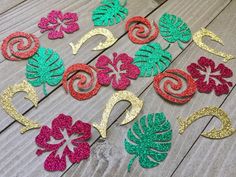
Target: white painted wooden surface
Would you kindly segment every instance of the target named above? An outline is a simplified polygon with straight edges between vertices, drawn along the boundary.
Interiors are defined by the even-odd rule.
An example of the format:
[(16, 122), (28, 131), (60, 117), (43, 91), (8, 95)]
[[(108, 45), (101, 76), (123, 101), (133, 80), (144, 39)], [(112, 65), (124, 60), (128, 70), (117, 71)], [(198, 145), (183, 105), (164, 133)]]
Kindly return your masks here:
[[(210, 119), (204, 119), (191, 126), (189, 131), (182, 136), (178, 135), (178, 126), (176, 120), (177, 115), (185, 116), (202, 107), (213, 104), (219, 106), (224, 102), (233, 102), (233, 95), (217, 97), (213, 94), (204, 94), (196, 93), (193, 99), (187, 104), (179, 106), (168, 103), (156, 94), (151, 83), (153, 78), (138, 78), (128, 89), (145, 101), (144, 107), (139, 117), (150, 112), (164, 112), (171, 122), (173, 130), (173, 141), (172, 148), (166, 160), (158, 167), (151, 169), (143, 169), (139, 166), (138, 161), (134, 163), (130, 173), (127, 173), (127, 165), (131, 156), (124, 151), (123, 143), (127, 130), (133, 125), (118, 126), (124, 117), (122, 114), (127, 107), (128, 103), (119, 103), (110, 116), (109, 127), (106, 141), (99, 140), (99, 133), (93, 128), (93, 137), (90, 141), (92, 148), (91, 156), (88, 160), (72, 165), (68, 162), (68, 170), (64, 172), (48, 172), (43, 169), (43, 162), (47, 154), (38, 157), (34, 154), (37, 148), (33, 140), (40, 130), (33, 130), (23, 135), (19, 134), (20, 125), (12, 120), (2, 109), (0, 112), (0, 132), (0, 155), (1, 161), (0, 166), (1, 176), (58, 176), (62, 175), (69, 176), (170, 176), (194, 175), (198, 176), (227, 174), (227, 167), (230, 162), (235, 162), (230, 155), (220, 157), (217, 161), (224, 157), (227, 162), (223, 170), (214, 170), (213, 165), (203, 170), (194, 171), (195, 164), (193, 159), (186, 159), (186, 155), (197, 157), (204, 153), (200, 149), (207, 149), (205, 144), (200, 142), (199, 136)], [(0, 40), (12, 32), (20, 30), (36, 34), (40, 39), (41, 45), (55, 49), (63, 57), (66, 67), (77, 62), (95, 64), (99, 52), (89, 51), (94, 46), (103, 38), (97, 37), (86, 43), (77, 55), (73, 56), (67, 43), (77, 40), (93, 27), (91, 19), (91, 11), (100, 3), (96, 1), (58, 1), (54, 0), (42, 1), (31, 1), (24, 2), (0, 15), (0, 30), (4, 32), (0, 34)], [(211, 46), (228, 51), (235, 54), (236, 38), (234, 34), (235, 28), (235, 1), (209, 0), (170, 0), (160, 7), (163, 1), (145, 1), (145, 7), (142, 0), (129, 0), (127, 6), (129, 10), (129, 17), (136, 15), (147, 16), (157, 22), (161, 15), (165, 12), (172, 13), (183, 18), (194, 32), (205, 26), (216, 33), (224, 40), (225, 46), (223, 47), (213, 42), (206, 40)], [(79, 102), (67, 95), (61, 86), (56, 89), (48, 88), (52, 93), (40, 102), (39, 106), (28, 111), (25, 115), (43, 125), (50, 125), (51, 120), (60, 113), (69, 114), (76, 120), (80, 120), (92, 123), (100, 121), (105, 104), (114, 91), (111, 87), (105, 87), (101, 89), (98, 95), (89, 100)], [(53, 41), (48, 40), (46, 34), (40, 34), (36, 24), (41, 16), (45, 15), (52, 9), (60, 9), (64, 11), (74, 11), (79, 13), (81, 30), (62, 39)], [(192, 42), (183, 52), (174, 44), (170, 49), (174, 61), (169, 68), (179, 68), (185, 70), (187, 65), (192, 62), (196, 62), (200, 55), (215, 59), (215, 63), (220, 63), (221, 59), (200, 49)], [(19, 82), (24, 78), (25, 66), (26, 62), (15, 62), (3, 61), (0, 65), (1, 90), (12, 84)], [(103, 53), (111, 57), (113, 52), (126, 52), (133, 56), (140, 46), (132, 44), (125, 33), (124, 23), (109, 28), (120, 40), (114, 45)], [(21, 112), (25, 112), (32, 106), (30, 102), (23, 101), (23, 94), (19, 94), (14, 100), (17, 107)], [(233, 69), (236, 65), (233, 61), (225, 64)], [(157, 40), (165, 47), (166, 43), (159, 36)], [(41, 100), (43, 96), (41, 88), (37, 88)], [(191, 164), (193, 168), (186, 168), (186, 164)], [(231, 141), (235, 140), (235, 136), (231, 136)], [(232, 167), (229, 175), (234, 173)], [(201, 163), (201, 159), (198, 159), (197, 164)], [(212, 160), (208, 158), (205, 163)], [(235, 75), (232, 81), (236, 81)], [(217, 141), (221, 144), (225, 141)], [(229, 143), (227, 150), (231, 148)], [(196, 150), (197, 155), (193, 156)]]

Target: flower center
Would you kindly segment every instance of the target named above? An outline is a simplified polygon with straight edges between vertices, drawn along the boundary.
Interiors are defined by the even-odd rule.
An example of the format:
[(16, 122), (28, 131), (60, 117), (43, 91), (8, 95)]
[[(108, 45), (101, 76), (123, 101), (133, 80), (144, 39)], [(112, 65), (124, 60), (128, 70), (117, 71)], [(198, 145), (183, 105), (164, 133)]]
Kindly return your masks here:
[(118, 61), (116, 66), (109, 64), (108, 64), (112, 70), (112, 72), (108, 73), (110, 78), (112, 75), (116, 75), (115, 76), (117, 83), (119, 83), (119, 81), (121, 78), (121, 74), (123, 74), (127, 72), (125, 71), (121, 71), (120, 69), (122, 62), (120, 61)]
[(201, 74), (205, 76), (204, 83), (205, 81), (208, 85), (210, 78), (214, 80), (216, 85), (216, 86), (221, 83), (218, 79), (213, 76), (219, 76), (220, 75), (220, 71), (218, 71), (212, 72), (211, 68), (210, 67), (206, 67), (206, 72), (201, 70), (200, 71)]

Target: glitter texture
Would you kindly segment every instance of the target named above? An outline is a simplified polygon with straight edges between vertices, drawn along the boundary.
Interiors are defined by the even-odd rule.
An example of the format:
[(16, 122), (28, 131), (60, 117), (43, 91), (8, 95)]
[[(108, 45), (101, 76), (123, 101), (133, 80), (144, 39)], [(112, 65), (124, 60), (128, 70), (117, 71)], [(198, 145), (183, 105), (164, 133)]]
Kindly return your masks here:
[[(13, 33), (4, 39), (1, 47), (2, 53), (3, 56), (7, 59), (13, 61), (15, 61), (23, 59), (27, 59), (32, 56), (36, 53), (39, 47), (39, 40), (37, 37), (32, 34), (30, 34), (22, 32), (16, 32), (14, 33)], [(17, 50), (17, 51), (14, 50), (18, 49)]]
[(131, 103), (131, 109), (130, 111), (126, 111), (125, 119), (122, 121), (121, 125), (127, 124), (128, 123), (135, 119), (140, 112), (143, 106), (143, 101), (141, 100), (137, 97), (131, 92), (127, 91), (121, 91), (114, 93), (107, 103), (104, 111), (102, 117), (100, 124), (95, 124), (94, 122), (93, 126), (98, 130), (101, 135), (101, 137), (105, 139), (106, 137), (106, 131), (109, 117), (111, 112), (113, 108), (118, 102), (123, 101), (127, 101)]
[(124, 143), (126, 151), (133, 156), (128, 165), (128, 172), (138, 156), (140, 165), (144, 168), (152, 168), (159, 165), (163, 161), (165, 160), (171, 147), (172, 131), (170, 122), (165, 117), (164, 113), (157, 113), (155, 114), (150, 114), (142, 116), (140, 120), (135, 122), (132, 127), (128, 130), (127, 135), (127, 139), (125, 139)]
[(63, 73), (64, 73), (65, 68), (64, 67), (63, 61), (58, 54), (51, 49), (47, 49), (42, 47), (40, 47), (36, 54), (29, 59), (26, 68), (26, 79), (27, 77), (29, 83), (35, 87), (37, 87), (41, 85), (43, 85), (43, 91), (46, 96), (47, 94), (46, 87), (46, 83), (47, 84), (51, 86), (55, 86), (61, 82)]
[(139, 77), (147, 77), (154, 76), (163, 71), (170, 65), (172, 59), (172, 55), (166, 50), (168, 49), (162, 49), (159, 43), (157, 43), (151, 42), (150, 44), (144, 45), (135, 53), (134, 64), (139, 67), (140, 71), (140, 73)]
[(117, 40), (109, 30), (104, 28), (97, 28), (95, 29), (94, 29), (85, 34), (77, 43), (78, 44), (73, 44), (71, 41), (70, 46), (72, 47), (72, 51), (74, 55), (77, 54), (77, 53), (80, 48), (86, 41), (92, 37), (96, 36), (97, 35), (102, 35), (106, 37), (106, 40), (104, 42), (100, 42), (98, 46), (92, 49), (95, 50), (102, 50), (107, 48), (113, 45)]
[(204, 43), (203, 42), (203, 37), (210, 37), (212, 41), (215, 41), (222, 45), (224, 45), (223, 42), (220, 37), (217, 36), (217, 35), (210, 31), (204, 28), (200, 28), (202, 29), (193, 34), (193, 40), (196, 44), (198, 46), (202, 49), (207, 51), (213, 54), (224, 58), (224, 60), (222, 61), (226, 62), (230, 60), (235, 58), (235, 56), (232, 56), (234, 55), (223, 53), (225, 52), (218, 51), (215, 49), (208, 46)]
[(191, 76), (196, 79), (195, 83), (196, 83), (198, 91), (204, 93), (209, 93), (213, 91), (214, 90), (216, 95), (219, 96), (223, 94), (228, 94), (230, 90), (230, 88), (228, 88), (233, 86), (232, 82), (229, 82), (225, 79), (233, 76), (233, 74), (232, 70), (223, 64), (219, 64), (216, 68), (214, 61), (210, 59), (203, 57), (201, 57), (198, 61), (198, 63), (193, 63), (188, 66), (187, 69)]
[[(151, 24), (148, 19), (145, 18), (140, 16), (136, 16), (131, 18), (126, 22), (126, 29), (128, 32), (129, 39), (134, 43), (140, 44), (144, 44), (149, 42), (153, 40), (158, 37), (159, 31), (157, 24), (153, 21), (154, 28), (152, 31), (152, 27)], [(145, 31), (145, 26), (148, 29), (146, 30)], [(134, 31), (136, 36), (133, 35)], [(135, 23), (134, 25), (132, 24)]]
[(163, 14), (159, 21), (160, 34), (166, 41), (170, 43), (174, 43), (177, 42), (179, 47), (180, 47), (183, 51), (184, 47), (182, 44), (182, 43), (186, 43), (190, 41), (192, 37), (192, 34), (190, 29), (186, 23), (179, 17), (166, 13), (164, 14)]
[[(101, 86), (97, 81), (94, 86), (94, 82), (95, 82), (94, 74), (97, 70), (97, 69), (91, 66), (84, 64), (74, 64), (67, 69), (64, 74), (63, 77), (62, 83), (65, 90), (70, 92), (71, 96), (78, 100), (85, 100), (90, 98), (96, 95), (100, 89), (102, 87)], [(78, 89), (76, 90), (74, 89), (73, 84), (75, 80), (79, 80), (78, 84), (77, 82)], [(69, 82), (69, 87), (67, 87), (67, 80), (72, 74), (76, 74), (72, 76)], [(81, 73), (82, 72), (83, 72), (87, 74), (90, 78), (89, 83), (85, 74)], [(90, 89), (93, 87), (94, 87), (92, 90)]]
[[(167, 70), (163, 73), (161, 73), (154, 77), (154, 88), (157, 93), (165, 99), (171, 102), (179, 104), (183, 104), (189, 101), (193, 96), (196, 91), (196, 85), (193, 79), (190, 75), (183, 71), (179, 69), (170, 69), (168, 70)], [(186, 82), (186, 89), (180, 93), (175, 93), (171, 90), (169, 90), (169, 87), (174, 90), (178, 91), (179, 89), (180, 91), (183, 86), (183, 84), (181, 78), (185, 80)], [(161, 84), (160, 86), (162, 80), (167, 77), (168, 78), (172, 78), (172, 80), (168, 80), (164, 81), (164, 86), (162, 91)]]
[(78, 17), (76, 13), (68, 12), (64, 14), (59, 10), (53, 10), (48, 14), (47, 18), (43, 17), (38, 24), (38, 26), (41, 30), (40, 29), (41, 33), (44, 33), (45, 31), (49, 31), (48, 36), (49, 39), (54, 39), (63, 38), (64, 36), (64, 32), (68, 34), (72, 33), (80, 29), (78, 23), (77, 25)]
[(121, 20), (124, 20), (128, 14), (128, 9), (124, 7), (126, 4), (126, 0), (124, 4), (122, 5), (121, 5), (119, 0), (102, 0), (101, 3), (102, 5), (93, 10), (92, 15), (92, 19), (94, 23), (94, 26), (111, 26), (115, 24), (117, 24), (121, 22)]
[(3, 91), (0, 96), (0, 101), (1, 105), (6, 112), (7, 113), (15, 120), (22, 124), (24, 126), (20, 131), (22, 134), (29, 130), (33, 129), (40, 128), (40, 125), (37, 123), (33, 121), (28, 119), (28, 118), (23, 116), (21, 113), (17, 112), (17, 111), (12, 102), (12, 100), (14, 96), (17, 92), (24, 92), (28, 95), (24, 98), (31, 101), (35, 107), (37, 107), (38, 101), (38, 97), (35, 90), (34, 89), (27, 81), (23, 80), (21, 83), (10, 86)]
[(112, 87), (117, 90), (125, 90), (131, 83), (130, 79), (137, 79), (140, 72), (139, 68), (136, 65), (132, 64), (133, 60), (133, 58), (124, 53), (117, 55), (117, 53), (113, 53), (113, 61), (110, 60), (107, 56), (103, 55), (100, 56), (97, 61), (96, 66), (99, 69), (97, 73), (98, 81), (101, 85), (106, 86), (110, 85), (110, 83), (112, 83)]
[[(39, 134), (35, 139), (36, 144), (43, 149), (38, 149), (36, 153), (38, 156), (46, 152), (51, 152), (45, 160), (44, 165), (45, 170), (50, 171), (62, 171), (66, 169), (66, 158), (68, 158), (71, 163), (78, 163), (82, 160), (89, 158), (90, 154), (90, 148), (89, 144), (85, 141), (89, 139), (92, 136), (91, 131), (91, 125), (83, 122), (79, 120), (72, 125), (72, 117), (64, 115), (65, 114), (61, 114), (52, 121), (51, 129), (47, 126), (42, 127)], [(69, 138), (73, 135), (76, 135), (75, 139), (69, 140), (65, 138), (65, 132)], [(73, 150), (68, 146), (68, 142), (73, 146)], [(60, 155), (59, 149), (64, 147), (63, 151)], [(50, 141), (53, 139), (54, 140), (54, 144)], [(66, 146), (63, 145), (67, 142)], [(63, 131), (66, 130), (63, 135)]]
[(179, 126), (179, 133), (182, 134), (183, 134), (186, 129), (195, 121), (206, 116), (214, 116), (221, 121), (221, 127), (218, 131), (216, 128), (214, 128), (208, 132), (203, 132), (201, 135), (207, 138), (216, 139), (221, 139), (230, 136), (236, 131), (232, 126), (231, 120), (230, 119), (226, 113), (221, 109), (217, 107), (213, 106), (207, 106), (209, 107), (205, 107), (193, 113), (187, 118), (184, 120), (183, 118), (179, 117), (177, 118)]

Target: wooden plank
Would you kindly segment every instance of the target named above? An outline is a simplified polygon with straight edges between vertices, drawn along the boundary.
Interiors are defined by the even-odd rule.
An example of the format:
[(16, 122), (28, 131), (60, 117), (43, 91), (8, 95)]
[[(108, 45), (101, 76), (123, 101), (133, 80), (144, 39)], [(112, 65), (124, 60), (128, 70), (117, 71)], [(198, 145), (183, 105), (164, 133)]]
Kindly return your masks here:
[[(90, 0), (82, 1), (73, 0), (65, 1), (61, 1), (53, 0), (53, 1), (43, 3), (37, 1), (33, 2), (27, 6), (20, 8), (17, 12), (5, 15), (4, 21), (0, 22), (0, 28), (3, 29), (5, 35), (0, 35), (0, 40), (4, 38), (7, 35), (15, 31), (24, 31), (28, 32), (33, 33), (39, 37), (42, 46), (52, 48), (56, 50), (64, 60), (64, 63), (66, 67), (79, 62), (82, 63), (86, 63), (93, 59), (93, 58), (100, 53), (97, 51), (91, 51), (92, 48), (99, 43), (98, 41), (104, 40), (102, 36), (98, 36), (93, 39), (89, 40), (81, 49), (79, 53), (75, 56), (73, 56), (69, 42), (78, 40), (86, 33), (93, 28), (93, 24), (91, 18), (91, 11), (99, 5), (99, 1), (88, 1)], [(60, 9), (63, 11), (70, 11), (79, 12), (79, 22), (81, 29), (77, 32), (67, 36), (63, 40), (56, 40), (52, 41), (47, 39), (47, 35), (39, 33), (39, 29), (36, 25), (41, 16), (46, 16), (48, 12), (52, 9), (53, 6), (56, 9)], [(0, 90), (6, 89), (6, 86), (12, 85), (19, 82), (25, 78), (25, 66), (28, 61), (15, 62), (5, 61), (0, 64), (0, 79), (1, 81)], [(136, 15), (144, 16), (162, 4), (166, 0), (159, 0), (155, 2), (151, 0), (146, 1), (145, 9), (142, 7), (143, 1), (141, 0), (130, 0), (127, 5), (127, 7), (129, 10), (129, 17)], [(21, 96), (16, 96), (16, 99), (14, 99), (14, 103), (19, 111), (23, 113), (31, 107), (32, 107), (32, 103), (26, 101), (22, 101)], [(4, 111), (0, 111), (0, 132), (6, 127), (14, 121), (8, 117)], [(118, 37), (119, 37), (125, 33), (125, 29), (123, 27), (126, 22), (122, 22), (122, 23), (108, 28)], [(42, 87), (35, 88), (39, 94), (39, 98), (42, 99), (44, 95), (42, 91)], [(47, 88), (49, 94), (55, 88), (51, 87)], [(8, 19), (15, 19), (13, 24)]]
[(1, 4), (0, 9), (0, 14), (1, 14), (8, 10), (13, 8), (22, 3), (26, 1), (27, 0), (10, 0), (12, 1), (6, 0), (1, 0), (0, 3)]
[[(209, 121), (209, 119), (202, 120), (194, 123), (185, 134), (181, 136), (178, 133), (178, 126), (176, 118), (179, 114), (185, 117), (194, 111), (208, 105), (214, 105), (219, 106), (225, 100), (226, 96), (217, 97), (213, 94), (203, 94), (197, 93), (194, 97), (188, 104), (181, 106), (172, 105), (159, 98), (151, 86), (141, 97), (141, 99), (145, 100), (143, 111), (140, 115), (155, 112), (164, 112), (171, 122), (173, 129), (173, 143), (172, 148), (166, 160), (158, 167), (151, 169), (141, 169), (137, 159), (132, 168), (133, 169), (129, 174), (127, 171), (127, 165), (132, 156), (126, 153), (124, 149), (123, 142), (126, 137), (127, 130), (133, 125), (129, 124), (125, 126), (119, 126), (119, 122), (121, 122), (124, 115), (108, 129), (108, 136), (106, 142), (98, 141), (92, 146), (92, 153), (90, 159), (79, 164), (75, 164), (66, 172), (64, 176), (110, 176), (113, 174), (119, 174), (119, 176), (163, 176), (167, 177), (172, 175), (178, 165), (185, 156), (202, 131)], [(186, 161), (179, 171), (178, 169), (174, 177), (187, 177), (191, 176), (218, 177), (226, 176), (228, 177), (235, 176), (235, 171), (234, 167), (235, 161), (235, 154), (231, 158), (230, 155), (235, 151), (235, 143), (232, 143), (234, 136), (230, 137), (225, 146), (225, 141), (222, 142), (209, 140), (205, 138), (201, 138), (201, 147), (197, 146), (188, 157)], [(234, 16), (232, 17), (235, 8), (230, 6), (224, 10), (222, 15), (219, 15), (214, 22), (210, 24), (208, 28), (218, 34), (224, 41), (226, 43), (224, 49), (233, 53), (235, 44), (234, 30), (235, 32)], [(193, 43), (189, 48), (175, 60), (171, 67), (185, 69), (190, 62), (195, 61), (202, 55), (210, 58), (214, 58), (216, 63), (220, 63), (221, 59), (198, 49)], [(231, 94), (227, 100), (229, 101), (228, 108), (228, 112), (234, 108), (236, 103), (232, 104), (235, 100)], [(233, 69), (236, 65), (233, 60), (225, 65)], [(217, 47), (215, 43), (207, 41), (208, 44)], [(236, 77), (234, 76), (232, 80), (235, 84)], [(231, 115), (232, 119), (235, 114), (234, 110)], [(217, 153), (213, 155), (213, 154), (216, 149)], [(208, 158), (206, 161), (205, 153)], [(218, 46), (218, 49), (223, 49)], [(208, 163), (210, 166), (208, 169)]]
[[(0, 169), (5, 171), (3, 175), (10, 176), (40, 176), (58, 176), (61, 172), (50, 173), (45, 171), (43, 168), (43, 161), (47, 155), (45, 154), (39, 157), (31, 153), (36, 151), (37, 147), (31, 140), (38, 134), (38, 130), (28, 132), (22, 136), (18, 133), (20, 126), (17, 122), (1, 133), (0, 141), (5, 143), (0, 149), (0, 156), (6, 159), (0, 165)], [(51, 119), (60, 113), (72, 115), (74, 119), (74, 121), (79, 119), (88, 122), (99, 122), (104, 108), (100, 105), (105, 105), (105, 104), (114, 91), (110, 87), (101, 89), (97, 96), (89, 100), (79, 102), (64, 94), (64, 90), (60, 87), (59, 89), (41, 102), (38, 109), (33, 109), (25, 115), (44, 125), (50, 125)], [(174, 1), (169, 1), (154, 13), (149, 19), (159, 19), (163, 12), (170, 12), (183, 17), (188, 23), (193, 31), (197, 31), (200, 27), (205, 26), (230, 2), (228, 1), (205, 1), (203, 0), (199, 1), (172, 0)], [(144, 94), (142, 98), (143, 100), (145, 97), (145, 106), (141, 114), (151, 111), (156, 112), (160, 111), (167, 112), (170, 108), (164, 105), (170, 105), (156, 95), (151, 86), (149, 91)], [(191, 44), (189, 51), (185, 52), (178, 58), (182, 58), (173, 63), (173, 67), (185, 68), (189, 62), (198, 57), (202, 52), (195, 46)], [(134, 53), (140, 46), (134, 45), (128, 40), (127, 36), (125, 36), (114, 46), (104, 53), (108, 55), (112, 55), (112, 51), (123, 52), (127, 51), (132, 57)], [(141, 93), (151, 81), (153, 79), (140, 79), (137, 81), (133, 82), (129, 89), (137, 95)], [(107, 144), (115, 138), (114, 134), (121, 131), (120, 135), (115, 135), (125, 137), (125, 133), (131, 124), (122, 127), (118, 127), (116, 122), (114, 131), (108, 130)], [(121, 103), (113, 110), (109, 124), (110, 125), (116, 120), (127, 106), (127, 104)], [(79, 168), (84, 165), (84, 170), (80, 172), (85, 174), (89, 172), (89, 167), (88, 163), (91, 161), (98, 162), (100, 161), (94, 158), (94, 153), (93, 152), (91, 159), (80, 164)], [(179, 106), (173, 105), (173, 110), (167, 114), (167, 118), (171, 118), (172, 124), (175, 118), (174, 112), (178, 110)], [(124, 151), (122, 154), (126, 155), (126, 159), (122, 159), (126, 164), (122, 164), (122, 168), (120, 174), (126, 173), (126, 167), (129, 157)], [(175, 46), (170, 48), (174, 58), (182, 51)], [(95, 129), (93, 129), (93, 137), (90, 141), (91, 144), (96, 140), (99, 135)], [(190, 11), (200, 18), (196, 21), (192, 21), (188, 19), (193, 17), (189, 16), (189, 15)], [(181, 110), (191, 111), (190, 107), (192, 106), (193, 100), (190, 103), (183, 106)], [(123, 151), (121, 140), (117, 137), (116, 145), (120, 147), (117, 154), (121, 151)], [(170, 158), (177, 151), (179, 150), (179, 145), (178, 147), (171, 151)], [(102, 167), (102, 164), (94, 163), (93, 168)], [(103, 169), (97, 168), (95, 174), (101, 174)], [(199, 3), (203, 8), (196, 9), (195, 5)], [(194, 100), (198, 100), (202, 94), (199, 94), (194, 97)], [(215, 102), (214, 95), (210, 93), (209, 97)], [(174, 142), (173, 147), (179, 142), (174, 136)], [(186, 8), (183, 7), (189, 7), (187, 11), (183, 13), (181, 11)], [(100, 162), (105, 162), (107, 165), (107, 160), (103, 158)], [(174, 132), (177, 132), (176, 124), (173, 128)], [(141, 168), (137, 168), (135, 172), (140, 172)], [(14, 151), (17, 147), (21, 147), (18, 151)], [(77, 171), (76, 165), (72, 168)], [(105, 155), (101, 153), (101, 155), (97, 155), (101, 157)], [(104, 173), (110, 174), (109, 170)], [(111, 168), (117, 168), (116, 165)], [(225, 97), (221, 97), (222, 101)], [(179, 143), (182, 145), (183, 141)], [(189, 142), (190, 147), (191, 142)], [(69, 168), (70, 163), (68, 163)]]
[[(187, 177), (191, 176), (193, 177), (197, 176), (206, 177), (232, 177), (236, 176), (235, 163), (236, 165), (236, 143), (235, 138), (236, 138), (235, 134), (227, 138), (220, 140), (213, 140), (205, 138), (201, 136), (199, 138), (178, 168), (173, 175), (173, 177)], [(235, 98), (236, 96), (236, 89), (234, 89), (232, 93), (231, 93), (226, 101), (221, 108), (226, 112), (227, 112), (233, 123), (233, 126), (236, 127), (236, 122), (235, 118), (236, 112), (235, 108), (236, 104)], [(220, 122), (214, 118), (210, 125), (203, 131), (208, 131), (214, 127), (220, 128)], [(192, 125), (191, 130), (195, 129)]]

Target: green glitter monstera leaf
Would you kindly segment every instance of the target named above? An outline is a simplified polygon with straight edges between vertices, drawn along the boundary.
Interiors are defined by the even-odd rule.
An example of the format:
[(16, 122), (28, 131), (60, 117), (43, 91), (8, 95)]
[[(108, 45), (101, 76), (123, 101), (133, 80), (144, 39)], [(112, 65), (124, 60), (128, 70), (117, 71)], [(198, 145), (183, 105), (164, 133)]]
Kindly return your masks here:
[(168, 49), (162, 49), (160, 45), (160, 44), (152, 42), (151, 43), (144, 45), (136, 52), (134, 60), (134, 64), (139, 67), (140, 71), (140, 77), (147, 77), (154, 76), (163, 71), (170, 65), (172, 59), (172, 55), (166, 50)]
[(51, 49), (47, 49), (42, 47), (40, 47), (37, 52), (38, 53), (34, 54), (30, 59), (29, 57), (28, 63), (26, 67), (26, 77), (29, 83), (34, 86), (37, 87), (41, 85), (43, 85), (43, 90), (45, 95), (47, 95), (46, 86), (46, 84), (53, 86), (59, 84), (62, 79), (62, 76), (64, 72), (65, 67), (64, 69), (63, 61), (58, 54)]
[(183, 44), (182, 46), (181, 42), (186, 43), (190, 41), (192, 37), (192, 34), (190, 29), (186, 23), (179, 17), (166, 13), (164, 14), (163, 14), (159, 21), (159, 27), (161, 36), (167, 41), (167, 42), (172, 43), (178, 42), (179, 47), (182, 49), (184, 49)]
[(95, 26), (111, 26), (115, 24), (115, 23), (117, 24), (121, 22), (121, 19), (124, 20), (128, 14), (128, 9), (124, 7), (126, 3), (127, 0), (125, 0), (125, 1), (124, 5), (121, 5), (119, 0), (103, 0), (101, 3), (102, 5), (96, 8), (92, 13), (92, 19), (94, 23)]
[(168, 121), (163, 113), (155, 113), (157, 114), (152, 114), (144, 115), (140, 120), (140, 124), (137, 120), (133, 125), (133, 127), (128, 130), (127, 134), (127, 138), (124, 142), (125, 148), (128, 153), (133, 155), (133, 156), (128, 165), (128, 171), (129, 171), (135, 159), (139, 158), (140, 165), (144, 168), (151, 168), (159, 165), (166, 158), (171, 147), (172, 132), (170, 122)]

